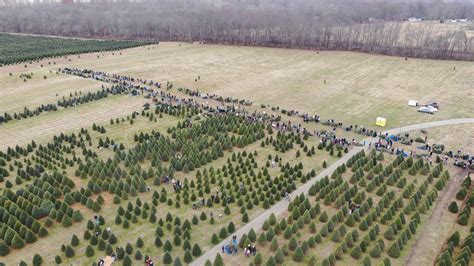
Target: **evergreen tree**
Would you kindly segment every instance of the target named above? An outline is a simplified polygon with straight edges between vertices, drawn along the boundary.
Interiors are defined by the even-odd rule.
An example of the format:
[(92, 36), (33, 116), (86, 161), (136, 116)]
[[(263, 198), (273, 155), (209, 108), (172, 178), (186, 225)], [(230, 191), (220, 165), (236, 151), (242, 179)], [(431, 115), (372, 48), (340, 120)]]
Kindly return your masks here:
[(303, 259), (304, 255), (302, 250), (301, 247), (297, 247), (294, 254), (293, 253), (293, 257), (292, 257), (295, 262), (301, 262)]
[(388, 255), (393, 258), (397, 258), (400, 257), (400, 249), (397, 241), (394, 241), (394, 242), (390, 247), (387, 252)]
[(0, 256), (5, 256), (9, 254), (10, 250), (8, 246), (3, 240), (0, 240)]
[(199, 257), (201, 254), (201, 250), (198, 244), (196, 242), (194, 246), (193, 245), (192, 255), (195, 257)]
[(138, 260), (142, 260), (142, 256), (143, 257), (140, 250), (138, 248), (135, 253), (135, 259)]
[(132, 261), (130, 257), (128, 256), (130, 255), (125, 255), (123, 259), (123, 265), (126, 266), (132, 266)]
[(296, 250), (297, 246), (298, 248), (298, 244), (297, 242), (296, 237), (293, 236), (290, 241), (288, 247), (290, 248), (288, 249), (292, 251)]
[(275, 254), (275, 261), (280, 264), (283, 264), (285, 256), (280, 248), (279, 248)]
[(182, 264), (180, 258), (177, 256), (174, 261), (173, 266), (182, 266)]
[(11, 242), (12, 244), (11, 243), (12, 248), (16, 249), (20, 249), (24, 247), (25, 245), (25, 243), (23, 239), (17, 234), (15, 234)]
[(171, 264), (173, 261), (171, 255), (170, 256), (169, 252), (166, 252), (163, 257), (163, 264), (168, 265), (166, 264)]
[(262, 256), (260, 253), (257, 253), (254, 257), (253, 261), (255, 265), (261, 265), (263, 261)]
[(224, 266), (224, 263), (222, 258), (219, 253), (218, 253), (215, 258), (213, 265), (214, 266)]
[(215, 245), (219, 243), (220, 241), (218, 236), (214, 233), (211, 238), (211, 243)]
[(43, 264), (43, 260), (42, 258), (39, 254), (35, 254), (32, 261), (33, 266), (39, 266)]
[(350, 254), (354, 259), (360, 259), (362, 252), (360, 245), (359, 245), (352, 249), (352, 250)]
[(184, 255), (184, 262), (188, 264), (193, 260), (192, 254), (187, 250)]
[(91, 257), (95, 255), (94, 254), (95, 252), (93, 247), (89, 245), (86, 247), (86, 251), (85, 253), (87, 257)]
[(75, 254), (74, 249), (72, 249), (69, 245), (66, 247), (65, 256), (69, 258), (74, 256)]
[(276, 251), (278, 248), (279, 247), (278, 244), (276, 236), (274, 236), (272, 240), (270, 245), (270, 249), (273, 251)]
[(380, 244), (379, 246), (378, 244), (374, 246), (370, 252), (370, 256), (374, 258), (379, 258), (381, 256), (381, 252), (382, 252), (380, 248)]
[(78, 246), (79, 244), (79, 239), (74, 233), (71, 240), (71, 246)]
[(450, 212), (455, 213), (457, 213), (459, 211), (457, 203), (454, 201), (452, 201), (448, 208)]
[(253, 228), (249, 231), (248, 238), (250, 241), (250, 242), (254, 243), (256, 241), (257, 237), (255, 232)]

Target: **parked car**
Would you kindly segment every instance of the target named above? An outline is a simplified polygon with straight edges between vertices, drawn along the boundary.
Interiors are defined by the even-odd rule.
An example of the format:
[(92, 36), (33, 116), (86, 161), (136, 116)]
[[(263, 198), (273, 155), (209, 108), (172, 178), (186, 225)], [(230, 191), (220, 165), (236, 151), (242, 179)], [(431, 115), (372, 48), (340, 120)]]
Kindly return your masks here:
[(427, 103), (426, 106), (429, 107), (433, 107), (437, 109), (439, 109), (439, 105), (438, 103), (434, 101), (431, 101)]
[(433, 108), (426, 107), (422, 107), (418, 109), (418, 112), (433, 114), (437, 111), (433, 110)]

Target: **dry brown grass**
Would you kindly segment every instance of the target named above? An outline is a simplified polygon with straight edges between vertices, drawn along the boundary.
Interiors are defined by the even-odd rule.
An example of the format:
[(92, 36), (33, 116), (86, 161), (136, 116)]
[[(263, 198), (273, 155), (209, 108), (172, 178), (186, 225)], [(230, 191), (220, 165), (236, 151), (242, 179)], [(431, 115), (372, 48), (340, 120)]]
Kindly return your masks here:
[[(177, 86), (184, 86), (222, 95), (250, 99), (258, 103), (270, 104), (288, 109), (297, 109), (318, 114), (325, 118), (334, 118), (345, 122), (373, 127), (377, 116), (387, 117), (388, 128), (420, 122), (459, 117), (472, 117), (472, 104), (474, 97), (472, 90), (474, 66), (471, 62), (460, 62), (410, 59), (406, 61), (402, 58), (345, 52), (316, 52), (291, 49), (280, 49), (173, 43), (162, 43), (158, 45), (129, 49), (119, 52), (98, 53), (54, 59), (46, 59), (30, 65), (25, 69), (23, 65), (0, 67), (0, 82), (7, 85), (0, 89), (2, 111), (21, 110), (23, 106), (34, 106), (55, 101), (60, 97), (75, 91), (89, 91), (99, 87), (98, 83), (66, 75), (56, 76), (55, 71), (62, 66), (76, 66), (130, 75), (162, 82), (171, 81)], [(92, 122), (104, 121), (121, 114), (129, 113), (139, 105), (120, 97), (119, 110), (111, 105), (89, 104), (85, 107), (72, 110), (61, 115), (41, 115), (37, 120), (35, 131), (41, 132), (54, 125), (61, 125), (55, 132), (78, 129), (81, 123), (75, 123), (73, 115), (90, 118)], [(434, 99), (440, 102), (442, 107), (436, 115), (424, 115), (405, 105), (410, 98), (423, 102)], [(8, 130), (2, 125), (2, 136), (16, 134), (14, 139), (2, 141), (2, 148), (8, 142), (19, 140), (20, 136), (35, 137), (24, 131), (30, 127), (25, 120)], [(22, 81), (17, 76), (23, 72), (34, 72), (34, 80)], [(53, 70), (46, 81), (41, 77)]]
[[(469, 62), (442, 61), (411, 59), (374, 55), (344, 52), (323, 52), (317, 53), (310, 51), (213, 45), (162, 43), (149, 50), (145, 48), (130, 49), (121, 56), (108, 56), (86, 62), (74, 61), (75, 66), (88, 67), (161, 81), (170, 80), (178, 86), (185, 86), (232, 97), (248, 98), (257, 102), (277, 105), (287, 109), (297, 109), (319, 114), (326, 118), (335, 118), (343, 121), (373, 126), (376, 116), (382, 116), (388, 118), (388, 127), (396, 127), (413, 123), (457, 117), (472, 117), (470, 104), (474, 99), (472, 89), (474, 65)], [(423, 103), (433, 99), (441, 102), (442, 108), (434, 117), (418, 113), (407, 105), (408, 99), (416, 99)], [(194, 82), (199, 75), (201, 80)]]
[(419, 131), (415, 132), (414, 136), (420, 136), (423, 138), (427, 136), (428, 143), (440, 144), (444, 144), (447, 151), (451, 150), (456, 153), (458, 149), (462, 149), (466, 153), (474, 154), (474, 125), (470, 124), (464, 125), (457, 125), (446, 127), (440, 127), (436, 128), (428, 129), (425, 134)]
[(53, 136), (62, 132), (66, 133), (76, 130), (76, 131), (82, 127), (91, 127), (92, 123), (108, 123), (110, 118), (114, 118), (129, 115), (135, 110), (139, 110), (145, 101), (142, 97), (122, 96), (113, 96), (101, 100), (76, 107), (43, 114), (37, 117), (30, 118), (23, 120), (9, 122), (0, 126), (0, 149), (3, 150), (9, 146), (13, 148), (16, 144), (23, 145), (34, 140), (40, 142), (49, 141)]

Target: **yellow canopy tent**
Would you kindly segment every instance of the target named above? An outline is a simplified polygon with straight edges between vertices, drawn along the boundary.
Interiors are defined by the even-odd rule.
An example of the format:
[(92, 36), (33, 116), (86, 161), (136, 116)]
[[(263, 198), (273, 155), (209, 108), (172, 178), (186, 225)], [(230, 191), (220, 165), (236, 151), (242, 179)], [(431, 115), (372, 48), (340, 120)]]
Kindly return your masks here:
[(381, 117), (377, 117), (376, 120), (376, 125), (382, 127), (384, 127), (386, 124), (386, 119)]

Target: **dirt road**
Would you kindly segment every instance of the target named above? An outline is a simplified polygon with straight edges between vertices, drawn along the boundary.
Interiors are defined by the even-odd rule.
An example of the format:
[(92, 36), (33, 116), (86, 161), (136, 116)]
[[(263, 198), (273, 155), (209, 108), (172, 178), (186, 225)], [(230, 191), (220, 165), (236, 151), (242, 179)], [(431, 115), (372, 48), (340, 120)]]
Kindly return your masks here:
[(452, 229), (455, 224), (456, 215), (449, 212), (448, 207), (451, 201), (455, 198), (455, 194), (459, 188), (462, 181), (466, 174), (460, 171), (450, 179), (445, 189), (438, 194), (438, 198), (431, 214), (422, 228), (422, 232), (418, 236), (414, 244), (411, 248), (410, 254), (407, 257), (405, 265), (432, 265), (438, 253), (445, 241), (452, 233)]
[[(284, 199), (279, 202), (263, 213), (238, 230), (233, 234), (240, 238), (245, 233), (247, 233), (252, 228), (258, 232), (265, 220), (273, 213), (277, 216), (287, 210), (288, 202)], [(300, 187), (291, 194), (291, 199), (302, 193), (306, 194), (311, 186), (317, 181), (327, 175), (329, 176), (338, 166), (346, 162), (350, 158), (364, 148), (362, 147), (355, 147), (346, 154), (344, 156), (315, 177)], [(398, 133), (432, 127), (468, 123), (474, 123), (474, 118), (466, 118), (462, 119), (453, 119), (412, 125), (387, 131), (390, 134)], [(204, 265), (207, 260), (213, 261), (217, 253), (219, 253), (222, 246), (230, 242), (232, 236), (230, 236), (206, 252), (202, 256), (198, 258), (189, 265), (196, 266)], [(459, 177), (453, 177), (448, 184), (448, 188), (443, 191), (448, 191), (450, 192), (441, 192), (440, 198), (446, 197), (445, 201), (439, 200), (441, 205), (434, 208), (442, 214), (443, 209), (448, 209), (444, 204), (449, 198), (452, 189), (456, 190), (456, 183)], [(427, 228), (426, 234), (429, 234), (429, 228), (436, 228), (436, 225), (428, 225), (424, 227)], [(364, 140), (367, 144), (375, 141), (374, 138), (368, 138)], [(435, 219), (436, 221), (429, 220), (432, 222), (439, 222), (439, 219)], [(442, 242), (442, 235), (437, 241)], [(415, 265), (427, 265), (425, 264), (412, 264)], [(434, 250), (435, 254), (438, 250)], [(434, 211), (432, 215), (436, 214)]]

